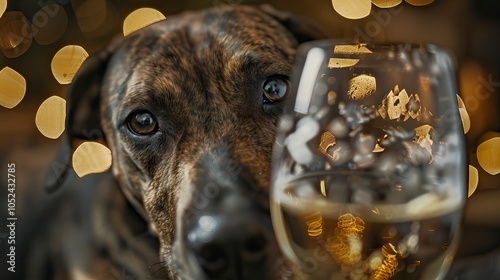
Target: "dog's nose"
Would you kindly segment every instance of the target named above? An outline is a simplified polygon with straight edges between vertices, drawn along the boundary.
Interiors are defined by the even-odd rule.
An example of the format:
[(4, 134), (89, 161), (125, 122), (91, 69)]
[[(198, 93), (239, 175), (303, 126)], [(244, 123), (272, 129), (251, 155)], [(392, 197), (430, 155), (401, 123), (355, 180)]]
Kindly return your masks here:
[(268, 229), (263, 227), (267, 222), (251, 213), (229, 211), (231, 212), (223, 213), (204, 214), (192, 220), (194, 226), (190, 229), (187, 238), (188, 247), (194, 255), (204, 274), (210, 278), (217, 279), (242, 278), (244, 277), (236, 277), (245, 270), (256, 272), (255, 268), (262, 266), (265, 261), (269, 247), (269, 237)]
[[(215, 195), (208, 199), (205, 204), (200, 204), (197, 210), (192, 212), (186, 224), (186, 245), (196, 264), (207, 279), (269, 279), (269, 263), (273, 263), (272, 255), (276, 257), (279, 253), (274, 238), (269, 210), (262, 205), (267, 205), (267, 195), (256, 192), (250, 186), (246, 186), (240, 181), (229, 186), (221, 184)], [(196, 195), (202, 195), (207, 192), (202, 188)], [(204, 184), (209, 186), (213, 188), (214, 184)]]
[(269, 195), (265, 187), (259, 185), (254, 174), (224, 153), (215, 152), (208, 154), (200, 164), (197, 175), (193, 181), (194, 189), (185, 216), (183, 237), (185, 242), (189, 261), (197, 275), (202, 274), (196, 279), (276, 279), (274, 269), (280, 259), (280, 255), (274, 235), (269, 209)]

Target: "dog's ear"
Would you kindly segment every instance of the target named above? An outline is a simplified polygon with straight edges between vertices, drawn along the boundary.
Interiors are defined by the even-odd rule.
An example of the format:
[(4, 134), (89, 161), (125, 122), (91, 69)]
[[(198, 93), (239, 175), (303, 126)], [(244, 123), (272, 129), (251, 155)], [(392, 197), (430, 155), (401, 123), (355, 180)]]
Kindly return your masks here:
[(83, 141), (105, 141), (104, 134), (100, 122), (100, 96), (102, 80), (106, 71), (109, 60), (115, 48), (118, 44), (116, 39), (108, 48), (86, 59), (78, 71), (73, 80), (66, 95), (67, 107), (66, 130), (64, 135), (58, 152), (47, 174), (46, 174), (44, 183), (46, 191), (50, 193), (58, 189), (64, 182), (71, 168), (71, 157), (73, 152), (77, 145)]
[(106, 52), (103, 52), (91, 57), (85, 61), (79, 70), (72, 83), (67, 94), (67, 113), (66, 130), (67, 136), (71, 142), (78, 139), (87, 140), (104, 140), (100, 123), (100, 115), (99, 110), (100, 106), (100, 95), (102, 80), (106, 70), (108, 61), (110, 55)]
[(260, 7), (263, 11), (270, 15), (288, 29), (295, 37), (299, 43), (307, 42), (307, 41), (323, 39), (327, 38), (326, 34), (322, 28), (317, 24), (311, 20), (307, 18), (289, 12), (276, 10), (274, 7), (268, 4), (260, 5)]

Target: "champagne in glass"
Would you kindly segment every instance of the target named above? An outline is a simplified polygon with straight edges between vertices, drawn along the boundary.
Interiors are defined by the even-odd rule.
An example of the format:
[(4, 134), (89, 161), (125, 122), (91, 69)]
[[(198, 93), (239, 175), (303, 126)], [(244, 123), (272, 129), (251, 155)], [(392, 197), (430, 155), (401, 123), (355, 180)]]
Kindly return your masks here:
[(466, 164), (463, 132), (457, 104), (453, 65), (449, 55), (441, 49), (432, 45), (394, 44), (360, 44), (330, 40), (307, 43), (300, 48), (292, 82), (296, 88), (281, 120), (273, 160), (272, 217), (279, 244), (285, 256), (292, 263), (297, 279), (442, 279), (446, 273), (457, 248), (462, 210), (465, 200)]

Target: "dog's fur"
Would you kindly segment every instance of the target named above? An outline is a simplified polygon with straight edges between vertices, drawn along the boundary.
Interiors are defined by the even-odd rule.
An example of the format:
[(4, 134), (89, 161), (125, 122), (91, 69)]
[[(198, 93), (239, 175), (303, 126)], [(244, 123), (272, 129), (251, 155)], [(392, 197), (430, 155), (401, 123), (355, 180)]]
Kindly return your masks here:
[[(63, 147), (58, 160), (65, 164), (71, 151), (82, 140), (101, 141), (111, 149), (113, 158), (112, 174), (93, 175), (79, 181), (73, 178), (66, 178), (67, 185), (78, 183), (85, 186), (67, 186), (55, 193), (49, 215), (53, 221), (38, 232), (38, 239), (32, 240), (27, 279), (64, 279), (86, 277), (93, 279), (131, 279), (128, 274), (145, 280), (148, 276), (171, 279), (204, 279), (186, 252), (186, 228), (201, 209), (198, 202), (203, 200), (203, 184), (211, 183), (218, 188), (231, 188), (252, 200), (253, 207), (265, 213), (262, 222), (272, 236), (267, 198), (269, 185), (270, 163), (277, 119), (282, 108), (282, 102), (265, 102), (261, 87), (267, 78), (275, 76), (286, 77), (290, 74), (297, 46), (300, 42), (320, 38), (322, 33), (313, 25), (287, 13), (278, 12), (268, 7), (226, 6), (178, 15), (140, 30), (113, 44), (104, 51), (88, 59), (81, 68), (72, 85), (68, 97), (67, 143), (72, 149)], [(272, 240), (270, 247), (274, 255), (259, 265), (261, 272), (239, 272), (226, 279), (288, 279), (290, 275)], [(128, 124), (131, 112), (146, 110), (156, 115), (159, 129), (153, 135), (139, 136), (131, 133)], [(57, 169), (48, 187), (56, 188), (67, 173), (64, 165)]]

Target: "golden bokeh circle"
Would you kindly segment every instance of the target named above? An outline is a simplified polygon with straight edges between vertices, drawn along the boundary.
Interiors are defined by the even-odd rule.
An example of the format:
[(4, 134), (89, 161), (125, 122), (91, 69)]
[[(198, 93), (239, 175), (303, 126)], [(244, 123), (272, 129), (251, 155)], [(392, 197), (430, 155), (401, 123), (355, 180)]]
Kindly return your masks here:
[(470, 165), (469, 165), (469, 173), (468, 192), (468, 197), (470, 197), (476, 190), (478, 185), (479, 179), (479, 175), (478, 171), (474, 166)]
[(433, 2), (435, 1), (433, 0), (404, 0), (408, 3), (415, 6), (424, 6), (432, 3)]
[(24, 97), (26, 92), (26, 81), (24, 77), (13, 69), (9, 67), (4, 67), (0, 72), (0, 105), (6, 108), (12, 109), (20, 103)]
[(82, 32), (89, 32), (94, 31), (101, 27), (104, 23), (108, 14), (108, 5), (106, 0), (72, 0), (72, 5), (75, 12), (77, 18), (77, 22), (79, 27)]
[(65, 129), (66, 111), (66, 100), (58, 96), (51, 96), (42, 103), (37, 111), (35, 119), (36, 128), (37, 127), (41, 134), (48, 138), (52, 139), (56, 139), (63, 133)]
[(372, 5), (371, 0), (332, 0), (332, 4), (335, 11), (342, 16), (349, 19), (360, 19), (365, 17), (369, 15), (371, 11)]
[(32, 43), (32, 38), (33, 36), (31, 27), (28, 21), (24, 15), (21, 12), (15, 11), (4, 13), (0, 20), (0, 49), (6, 57), (11, 58), (15, 58), (20, 56), (24, 54), (30, 47)]
[(500, 173), (500, 137), (496, 136), (488, 139), (480, 144), (477, 148), (477, 158), (480, 165), (486, 172), (492, 175), (496, 175)]
[(99, 143), (95, 142), (84, 142), (77, 148), (73, 154), (72, 161), (72, 165), (75, 172), (79, 177), (83, 177), (90, 174), (101, 173), (106, 171), (111, 167), (112, 159), (111, 151), (105, 146)]
[(471, 122), (470, 117), (463, 101), (459, 95), (457, 94), (458, 107), (460, 116), (462, 123), (464, 131), (464, 135), (465, 134), (470, 130), (471, 126)]
[(62, 37), (66, 31), (68, 26), (68, 17), (66, 12), (63, 6), (56, 4), (51, 4), (44, 6), (38, 11), (34, 14), (32, 22), (33, 28), (36, 28), (36, 32), (34, 36), (36, 42), (41, 45), (48, 45), (53, 43)]
[(396, 6), (402, 3), (402, 0), (371, 0), (374, 5), (380, 8), (391, 8)]
[(75, 45), (68, 45), (59, 50), (55, 55), (52, 60), (51, 65), (52, 72), (57, 81), (61, 84), (70, 84), (75, 75), (80, 67), (89, 55), (83, 47)]
[(125, 37), (132, 33), (136, 31), (152, 24), (159, 21), (166, 19), (166, 18), (160, 11), (150, 8), (141, 8), (134, 11), (127, 16), (124, 21), (123, 26), (123, 33)]
[(7, 8), (7, 0), (0, 0), (0, 17), (2, 17), (2, 16), (5, 12)]

